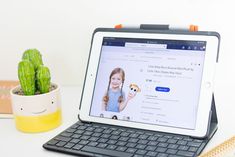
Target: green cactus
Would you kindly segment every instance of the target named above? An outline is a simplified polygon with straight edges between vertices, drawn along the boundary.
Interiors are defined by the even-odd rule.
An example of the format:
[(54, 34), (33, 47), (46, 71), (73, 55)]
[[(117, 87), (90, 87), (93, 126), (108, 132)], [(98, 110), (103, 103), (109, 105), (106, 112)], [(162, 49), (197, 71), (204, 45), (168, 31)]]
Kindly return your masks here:
[(22, 89), (25, 95), (34, 95), (38, 89), (41, 94), (49, 92), (51, 84), (50, 81), (51, 80), (50, 73), (49, 69), (43, 65), (42, 57), (40, 53), (37, 49), (28, 49), (23, 53), (22, 60), (24, 60), (20, 62), (18, 66), (18, 75)]
[(31, 61), (33, 65), (35, 70), (37, 70), (40, 65), (43, 65), (42, 57), (40, 53), (37, 49), (30, 49), (26, 50), (23, 54), (22, 60), (23, 58), (23, 60), (27, 60)]
[(42, 65), (38, 67), (36, 74), (37, 86), (41, 94), (49, 92), (50, 86), (51, 85), (50, 82), (51, 78), (49, 68), (45, 66)]
[(34, 95), (35, 93), (35, 72), (33, 64), (29, 61), (28, 60), (25, 60), (21, 61), (18, 65), (18, 76), (21, 86), (22, 89), (25, 95)]

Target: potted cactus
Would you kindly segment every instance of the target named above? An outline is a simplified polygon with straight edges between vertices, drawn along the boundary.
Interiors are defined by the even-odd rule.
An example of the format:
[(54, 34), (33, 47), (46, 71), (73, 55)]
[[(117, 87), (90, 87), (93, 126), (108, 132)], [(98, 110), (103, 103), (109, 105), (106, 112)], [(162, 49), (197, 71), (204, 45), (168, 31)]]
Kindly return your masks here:
[(56, 83), (51, 83), (51, 79), (50, 72), (49, 68), (43, 65), (42, 57), (40, 53), (37, 49), (28, 49), (23, 54), (22, 61), (19, 62), (18, 67), (18, 76), (20, 85), (16, 87), (11, 90), (12, 105), (16, 126), (17, 129), (24, 132), (40, 132), (49, 130), (55, 128), (61, 124), (61, 104), (59, 87)]

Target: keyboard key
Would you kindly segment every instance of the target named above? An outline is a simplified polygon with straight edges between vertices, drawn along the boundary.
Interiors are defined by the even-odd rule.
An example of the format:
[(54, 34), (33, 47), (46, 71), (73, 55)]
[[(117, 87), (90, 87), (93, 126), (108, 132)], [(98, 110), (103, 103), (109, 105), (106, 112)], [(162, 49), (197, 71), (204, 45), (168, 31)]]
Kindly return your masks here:
[(145, 135), (149, 136), (153, 136), (154, 134), (150, 132), (146, 132)]
[(125, 157), (123, 156), (127, 157), (131, 157), (132, 155), (131, 153), (116, 151), (114, 150), (104, 149), (93, 147), (88, 146), (84, 146), (81, 150), (87, 152), (93, 153), (102, 154), (110, 156), (119, 157)]
[(168, 154), (162, 153), (160, 153), (156, 156), (159, 157), (168, 157)]
[(60, 141), (56, 140), (53, 139), (48, 142), (47, 143), (47, 144), (52, 145), (54, 145)]
[(157, 152), (150, 151), (145, 155), (155, 157), (157, 154)]
[(109, 138), (111, 139), (116, 140), (120, 137), (116, 135), (113, 135)]
[(180, 140), (184, 138), (179, 136), (174, 136), (176, 137), (173, 137), (173, 139)]
[(129, 142), (136, 143), (138, 140), (139, 139), (131, 138), (127, 141)]
[(93, 133), (92, 136), (95, 137), (99, 137), (103, 134), (99, 133)]
[(96, 146), (100, 143), (97, 142), (91, 142), (87, 145), (95, 147)]
[(159, 147), (154, 151), (161, 152), (163, 152), (161, 153), (166, 152), (167, 148)]
[(175, 144), (169, 144), (167, 148), (173, 149), (177, 149), (179, 145)]
[(194, 153), (186, 151), (179, 151), (178, 150), (177, 155), (180, 155), (186, 157), (193, 157), (194, 155)]
[(97, 128), (93, 131), (99, 133), (103, 131), (105, 129), (99, 128)]
[(133, 134), (137, 131), (130, 129), (129, 129), (125, 132), (127, 132)]
[(149, 137), (146, 135), (141, 135), (137, 138), (145, 140), (146, 139)]
[(120, 137), (119, 140), (124, 141), (126, 141), (130, 138), (128, 137)]
[(84, 145), (76, 144), (73, 148), (73, 149), (80, 150), (83, 146)]
[(96, 128), (92, 127), (89, 127), (85, 130), (90, 131), (92, 131)]
[(120, 141), (116, 143), (116, 145), (121, 146), (125, 146), (127, 142)]
[(175, 155), (170, 155), (167, 157), (181, 157), (183, 156), (179, 156), (174, 154)]
[(170, 139), (172, 139), (174, 137), (170, 135), (166, 135), (163, 137)]
[(79, 139), (73, 139), (69, 142), (73, 143), (77, 143), (81, 140)]
[(151, 136), (147, 139), (153, 141), (154, 141), (158, 139), (159, 138), (155, 136)]
[(166, 153), (171, 154), (176, 154), (177, 150), (178, 149), (168, 149), (166, 152)]
[(105, 148), (113, 150), (117, 148), (117, 146), (113, 145), (109, 145)]
[(89, 136), (93, 134), (94, 133), (90, 131), (86, 131), (82, 134), (87, 135)]
[(154, 146), (147, 146), (145, 149), (149, 151), (153, 151), (158, 147)]
[(145, 133), (142, 131), (137, 131), (136, 133), (141, 135)]
[(145, 150), (138, 150), (137, 149), (136, 154), (144, 155), (148, 152)]
[(130, 133), (124, 132), (123, 132), (119, 135), (125, 137), (126, 137), (130, 135)]
[(82, 136), (79, 134), (74, 134), (73, 133), (72, 138), (80, 138)]
[(56, 146), (61, 147), (62, 147), (67, 143), (63, 141), (61, 141), (57, 143)]
[(63, 147), (67, 148), (71, 148), (76, 144), (72, 143), (68, 143)]
[(188, 151), (196, 152), (198, 148), (194, 147), (190, 147)]
[(92, 137), (88, 140), (91, 141), (96, 141), (100, 139), (97, 137)]
[(74, 132), (77, 134), (83, 134), (84, 130), (78, 130)]
[(134, 148), (141, 149), (145, 149), (146, 145), (140, 144), (139, 144)]
[(126, 151), (126, 152), (130, 153), (134, 153), (138, 150), (137, 149), (133, 148), (128, 148)]
[(106, 143), (110, 144), (114, 144), (113, 145), (117, 143), (117, 140), (110, 140)]
[(114, 131), (110, 134), (114, 135), (118, 135), (122, 132), (118, 131)]
[(148, 140), (140, 140), (136, 143), (143, 144), (147, 144), (148, 142)]
[(86, 140), (81, 140), (79, 143), (79, 144), (84, 145), (88, 144), (90, 142)]
[[(100, 128), (101, 126), (97, 124), (93, 124), (92, 128), (93, 127), (96, 128)], [(90, 125), (90, 127), (91, 127), (91, 126)]]
[(161, 147), (167, 147), (169, 145), (166, 143), (159, 143), (158, 146)]
[(89, 126), (95, 125), (97, 124), (95, 124), (85, 123), (84, 126), (91, 127)]
[(169, 139), (161, 137), (156, 140), (159, 142), (165, 142)]
[(110, 127), (111, 130), (118, 130), (118, 129), (114, 127)]
[(104, 148), (109, 144), (101, 143), (96, 146), (100, 148)]
[(74, 129), (78, 129), (76, 128), (80, 125), (75, 124), (69, 128)]
[(108, 126), (102, 126), (101, 128), (105, 130), (109, 128)]
[(81, 136), (80, 139), (85, 140), (87, 140), (91, 137), (89, 136)]
[(128, 148), (126, 147), (120, 146), (115, 149), (118, 151), (124, 151)]
[(105, 134), (109, 134), (113, 131), (110, 129), (106, 129), (108, 130), (104, 130), (103, 133)]
[(130, 134), (129, 137), (133, 138), (137, 138), (139, 135), (140, 134), (132, 133), (134, 134)]
[(138, 144), (134, 143), (127, 143), (126, 146), (132, 148), (136, 146)]
[(182, 145), (186, 145), (187, 143), (187, 141), (181, 140), (180, 140), (176, 143)]
[(193, 141), (195, 142), (202, 143), (204, 141), (199, 139), (194, 139)]
[(178, 140), (172, 139), (168, 139), (167, 143), (175, 144), (177, 141)]
[(100, 138), (98, 141), (98, 142), (105, 143), (109, 140), (105, 138)]
[(163, 137), (163, 135), (159, 133), (155, 133), (157, 134), (154, 134), (154, 136), (159, 137)]
[(112, 135), (106, 134), (101, 135), (102, 138), (108, 138)]
[(67, 142), (71, 140), (73, 138), (68, 137), (58, 136), (54, 138), (56, 139), (55, 140)]
[(66, 137), (69, 137), (73, 135), (72, 133), (64, 132), (59, 135)]
[(184, 150), (184, 151), (188, 150), (189, 147), (188, 146), (184, 146), (182, 145), (177, 148), (180, 150)]
[(198, 147), (202, 144), (200, 143), (192, 142), (188, 142), (188, 144), (186, 145), (194, 147)]
[(69, 133), (74, 133), (76, 130), (77, 129), (70, 128), (65, 131)]
[(189, 141), (193, 141), (193, 139), (188, 137), (186, 137), (182, 140), (188, 141), (191, 142)]
[(80, 126), (76, 129), (83, 130), (84, 130), (88, 127), (84, 126)]
[(127, 130), (123, 128), (119, 128), (118, 130), (122, 132), (126, 132)]
[(159, 143), (155, 141), (151, 141), (146, 145), (151, 145), (155, 146)]
[(145, 157), (142, 155), (136, 154), (132, 157)]

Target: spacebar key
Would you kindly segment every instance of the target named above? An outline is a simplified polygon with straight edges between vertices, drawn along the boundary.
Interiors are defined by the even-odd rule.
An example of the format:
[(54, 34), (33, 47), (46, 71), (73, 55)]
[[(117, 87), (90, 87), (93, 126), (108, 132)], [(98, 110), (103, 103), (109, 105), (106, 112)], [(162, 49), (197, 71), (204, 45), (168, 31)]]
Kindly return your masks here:
[(122, 152), (117, 151), (113, 150), (109, 150), (93, 147), (89, 146), (85, 146), (80, 150), (84, 151), (94, 153), (112, 156), (119, 157), (131, 157), (133, 154)]

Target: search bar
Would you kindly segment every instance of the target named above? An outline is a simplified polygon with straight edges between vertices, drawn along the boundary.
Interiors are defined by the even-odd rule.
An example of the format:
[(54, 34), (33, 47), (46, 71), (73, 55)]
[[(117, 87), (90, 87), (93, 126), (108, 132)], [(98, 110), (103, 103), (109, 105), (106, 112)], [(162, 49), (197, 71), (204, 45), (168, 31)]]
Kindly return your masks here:
[(125, 47), (136, 48), (151, 48), (166, 49), (167, 48), (167, 44), (154, 44), (140, 43), (127, 43), (129, 42), (125, 43)]

